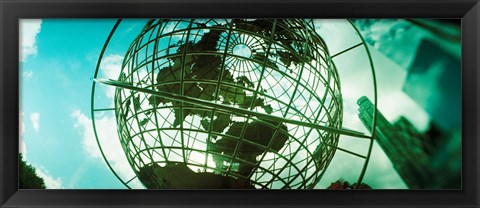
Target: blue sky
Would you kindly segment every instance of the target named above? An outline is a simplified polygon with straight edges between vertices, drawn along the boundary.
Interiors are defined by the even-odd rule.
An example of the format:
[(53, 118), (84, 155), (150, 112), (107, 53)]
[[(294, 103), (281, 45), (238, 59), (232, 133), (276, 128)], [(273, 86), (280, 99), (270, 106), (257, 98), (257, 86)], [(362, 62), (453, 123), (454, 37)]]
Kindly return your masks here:
[[(21, 87), (21, 118), (25, 126), (23, 136), (26, 147), (26, 157), (28, 162), (34, 164), (40, 172), (48, 177), (47, 184), (52, 188), (123, 188), (102, 160), (90, 156), (88, 151), (83, 148), (82, 131), (83, 126), (79, 126), (77, 117), (71, 115), (75, 112), (79, 112), (83, 115), (88, 115), (90, 111), (90, 101), (93, 73), (102, 47), (110, 31), (116, 20), (52, 20), (37, 21), (28, 20), (24, 32), (32, 32), (35, 25), (39, 25), (34, 43), (24, 49), (26, 55), (21, 63), (20, 77)], [(24, 39), (26, 46), (32, 40)], [(115, 50), (114, 44), (111, 50)]]
[[(44, 178), (48, 188), (81, 189), (121, 189), (125, 188), (111, 172), (100, 155), (93, 135), (90, 108), (92, 81), (98, 57), (106, 39), (116, 21), (111, 19), (79, 19), (75, 20), (46, 19), (42, 20), (21, 20), (20, 65), (20, 151), (26, 155), (26, 160), (37, 168), (38, 174)], [(403, 69), (381, 53), (371, 48), (379, 82), (380, 109), (389, 120), (393, 121), (401, 115), (406, 116), (420, 129), (425, 129), (428, 118), (427, 114), (401, 91), (406, 74)], [(356, 100), (371, 88), (369, 75), (357, 73), (360, 68), (369, 68), (362, 50), (356, 49), (337, 57), (336, 62), (342, 82), (342, 90), (345, 100), (345, 127), (358, 131), (367, 132), (358, 119)], [(100, 77), (117, 77), (124, 51), (136, 34), (143, 26), (144, 20), (127, 20), (122, 23), (109, 46), (102, 64)], [(406, 188), (381, 149), (376, 143), (364, 182), (376, 188)], [(332, 55), (357, 43), (359, 39), (351, 38), (354, 32), (345, 20), (325, 20), (317, 22), (319, 32), (325, 39)], [(324, 188), (341, 177), (353, 183), (357, 179), (361, 163), (338, 151), (318, 188)], [(119, 146), (111, 145), (106, 148), (114, 168), (119, 169), (121, 177), (128, 178), (133, 174), (125, 164), (122, 151), (116, 151)], [(116, 138), (116, 129), (107, 127), (115, 124), (112, 113), (106, 112), (96, 115), (100, 136)], [(99, 87), (96, 96), (96, 102), (105, 107), (113, 105), (110, 89)], [(365, 145), (346, 138), (340, 141), (339, 146)], [(404, 103), (401, 108), (391, 104), (400, 100)], [(364, 82), (366, 88), (358, 88), (359, 82)], [(134, 182), (132, 187), (139, 187), (138, 183)]]

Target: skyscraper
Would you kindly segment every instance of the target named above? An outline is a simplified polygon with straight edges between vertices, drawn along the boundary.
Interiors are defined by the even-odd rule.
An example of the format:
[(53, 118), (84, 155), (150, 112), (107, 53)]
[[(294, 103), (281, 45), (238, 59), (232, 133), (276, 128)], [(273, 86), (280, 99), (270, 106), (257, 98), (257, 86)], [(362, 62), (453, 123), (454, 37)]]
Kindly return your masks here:
[(403, 91), (425, 110), (431, 118), (433, 123), (439, 127), (444, 132), (449, 132), (461, 126), (461, 65), (460, 58), (450, 54), (450, 53), (431, 41), (424, 39), (419, 46), (416, 56), (408, 71), (406, 80), (403, 87)]
[(436, 42), (424, 38), (418, 48), (415, 58), (410, 67), (403, 87), (403, 91), (426, 111), (431, 119), (429, 134), (437, 134), (430, 137), (433, 144), (433, 151), (429, 151), (431, 156), (430, 165), (434, 171), (438, 179), (438, 187), (445, 188), (460, 188), (461, 182), (461, 122), (461, 67), (460, 50), (450, 47), (446, 47), (448, 41), (440, 42)]
[[(377, 109), (377, 117), (375, 139), (391, 161), (394, 167), (409, 188), (431, 188), (437, 186), (438, 184), (429, 163), (430, 159), (428, 154), (426, 153), (423, 142), (425, 135), (418, 132), (415, 128), (406, 118), (402, 117), (392, 125)], [(359, 106), (359, 117), (362, 122), (369, 131), (372, 132), (371, 128), (374, 120), (373, 115), (374, 106), (370, 100), (365, 96), (360, 98), (357, 102)]]

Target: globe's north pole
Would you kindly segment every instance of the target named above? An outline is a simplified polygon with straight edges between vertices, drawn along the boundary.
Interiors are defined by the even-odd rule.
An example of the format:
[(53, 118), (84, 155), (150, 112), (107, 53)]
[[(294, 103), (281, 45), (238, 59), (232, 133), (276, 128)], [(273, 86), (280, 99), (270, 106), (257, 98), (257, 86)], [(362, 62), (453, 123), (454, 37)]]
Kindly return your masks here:
[[(340, 134), (326, 129), (342, 129), (342, 104), (338, 74), (323, 41), (308, 20), (279, 19), (263, 20), (230, 20), (196, 19), (170, 20), (162, 19), (149, 21), (130, 47), (124, 58), (123, 67), (117, 82), (127, 86), (117, 88), (115, 96), (115, 109), (121, 143), (131, 166), (142, 183), (148, 188), (190, 189), (195, 188), (312, 188), (320, 178), (334, 155)], [(326, 127), (323, 129), (299, 124), (306, 123)], [(213, 104), (209, 106), (196, 103), (195, 99)], [(172, 96), (158, 96), (163, 92)], [(174, 95), (183, 99), (175, 99)]]

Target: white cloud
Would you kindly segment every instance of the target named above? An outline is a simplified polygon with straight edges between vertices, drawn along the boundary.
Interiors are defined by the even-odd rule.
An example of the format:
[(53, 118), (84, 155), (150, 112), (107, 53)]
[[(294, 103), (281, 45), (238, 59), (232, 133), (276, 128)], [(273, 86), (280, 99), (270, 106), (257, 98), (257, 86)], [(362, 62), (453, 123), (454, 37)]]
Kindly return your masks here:
[(22, 153), (24, 159), (26, 159), (27, 152), (26, 145), (23, 139), (23, 137), (20, 137), (19, 146), (19, 152)]
[(81, 179), (82, 177), (85, 173), (89, 167), (88, 164), (90, 163), (86, 160), (78, 167), (68, 183), (67, 187), (70, 188), (74, 188)]
[(425, 35), (425, 31), (416, 29), (409, 24), (406, 20), (398, 19), (384, 19), (378, 20), (358, 19), (353, 21), (358, 28), (367, 42), (380, 51), (385, 54), (398, 64), (404, 69), (407, 69), (415, 56), (418, 45)]
[(407, 189), (408, 187), (404, 182), (401, 177), (396, 171), (392, 171), (393, 166), (390, 160), (378, 144), (379, 143), (375, 142), (372, 148), (372, 153), (370, 157), (370, 161), (367, 168), (363, 182), (364, 183), (369, 184), (372, 188), (377, 189)]
[[(95, 118), (95, 122), (98, 136), (101, 139), (102, 149), (113, 168), (122, 179), (128, 180), (135, 176), (135, 175), (128, 162), (122, 148), (118, 137), (115, 116), (104, 114)], [(74, 128), (80, 131), (84, 151), (93, 159), (98, 159), (104, 162), (96, 140), (92, 124), (92, 120), (79, 110), (74, 110), (71, 115), (75, 120)], [(128, 185), (134, 188), (144, 188), (137, 179)]]
[(23, 138), (24, 135), (26, 130), (25, 129), (25, 124), (23, 119), (24, 115), (24, 113), (20, 111), (19, 114), (19, 152), (22, 153), (24, 160), (26, 160), (26, 156), (27, 152), (26, 145)]
[[(101, 73), (100, 78), (104, 78), (117, 80), (120, 74), (122, 65), (123, 57), (123, 56), (116, 54), (109, 54), (111, 55), (106, 55), (102, 60), (100, 67), (100, 69)], [(113, 98), (114, 96), (115, 91), (115, 87), (107, 86), (106, 87), (106, 94), (107, 98)]]
[(40, 117), (40, 113), (36, 112), (30, 114), (30, 120), (32, 123), (33, 129), (34, 127), (35, 132), (38, 132), (40, 128), (40, 124), (39, 121)]
[(354, 29), (348, 21), (344, 19), (315, 19), (314, 24), (316, 32), (324, 39), (327, 45), (330, 55), (333, 55), (346, 49), (360, 42), (360, 37), (352, 35), (356, 33)]
[[(97, 133), (99, 139), (104, 153), (111, 166), (124, 181), (130, 180), (135, 174), (129, 164), (120, 143), (117, 132), (117, 124), (113, 113), (110, 114), (102, 112), (95, 115), (95, 122)], [(82, 139), (83, 149), (91, 158), (101, 160), (102, 164), (104, 161), (99, 149), (92, 124), (92, 119), (79, 110), (75, 110), (70, 114), (75, 120), (74, 128), (79, 129)], [(105, 55), (100, 66), (100, 73), (99, 78), (113, 79), (117, 80), (120, 74), (123, 60), (123, 56), (116, 54), (108, 54), (110, 55)], [(113, 99), (115, 92), (115, 87), (103, 85), (102, 83), (98, 88), (103, 88), (106, 98), (111, 101), (111, 105), (113, 106)], [(131, 181), (128, 185), (133, 188), (144, 188), (138, 179)]]
[(28, 80), (32, 78), (33, 76), (33, 71), (26, 71), (21, 74)]
[(19, 38), (20, 50), (20, 61), (24, 62), (30, 55), (36, 56), (37, 52), (37, 47), (36, 38), (37, 34), (41, 31), (41, 28), (42, 20), (38, 19), (21, 19), (20, 22), (19, 32), (20, 36)]
[(79, 130), (83, 136), (82, 140), (83, 148), (88, 155), (93, 157), (94, 158), (101, 158), (101, 154), (99, 150), (98, 146), (96, 142), (95, 137), (92, 126), (92, 121), (84, 114), (79, 110), (74, 110), (71, 115), (75, 120), (74, 128)]
[(56, 178), (52, 177), (48, 171), (42, 166), (38, 166), (34, 165), (36, 172), (39, 177), (43, 178), (44, 181), (47, 189), (63, 189), (62, 181), (61, 178)]
[(123, 60), (123, 56), (116, 54), (109, 54), (111, 55), (106, 55), (102, 60), (102, 62), (100, 66), (100, 71), (101, 71), (104, 78), (114, 79), (118, 79), (119, 73), (120, 75), (121, 65)]

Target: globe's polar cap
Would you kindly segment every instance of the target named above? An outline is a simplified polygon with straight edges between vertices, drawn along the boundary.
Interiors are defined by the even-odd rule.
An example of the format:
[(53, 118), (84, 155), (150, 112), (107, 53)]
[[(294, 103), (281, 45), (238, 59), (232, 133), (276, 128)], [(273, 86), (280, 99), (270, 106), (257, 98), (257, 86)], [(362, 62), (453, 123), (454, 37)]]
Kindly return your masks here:
[[(143, 184), (149, 188), (312, 188), (320, 178), (333, 156), (339, 135), (333, 132), (266, 118), (260, 115), (264, 115), (319, 125), (334, 129), (341, 129), (342, 107), (338, 75), (324, 43), (315, 31), (311, 21), (279, 19), (275, 20), (238, 20), (195, 19), (169, 20), (150, 20), (130, 46), (125, 56), (118, 82), (132, 86), (132, 88), (117, 88), (115, 96), (116, 115), (121, 142), (129, 162)], [(191, 102), (185, 102), (132, 89), (138, 88), (198, 99), (230, 108), (209, 107)]]

